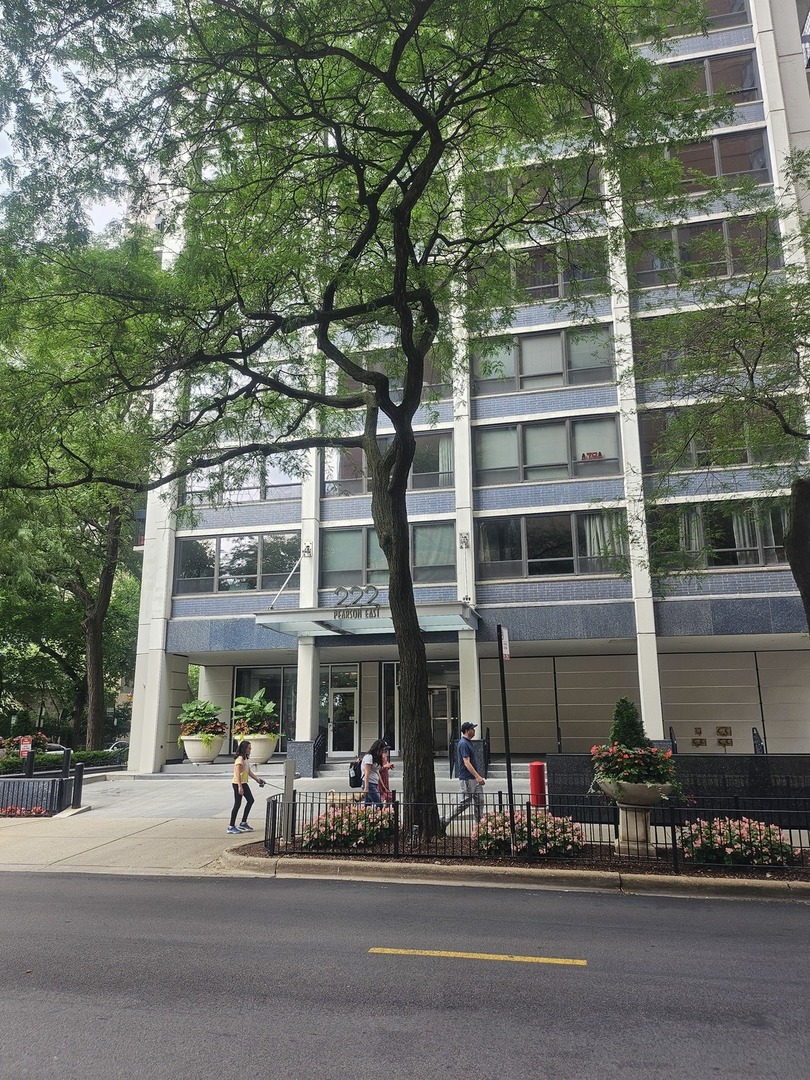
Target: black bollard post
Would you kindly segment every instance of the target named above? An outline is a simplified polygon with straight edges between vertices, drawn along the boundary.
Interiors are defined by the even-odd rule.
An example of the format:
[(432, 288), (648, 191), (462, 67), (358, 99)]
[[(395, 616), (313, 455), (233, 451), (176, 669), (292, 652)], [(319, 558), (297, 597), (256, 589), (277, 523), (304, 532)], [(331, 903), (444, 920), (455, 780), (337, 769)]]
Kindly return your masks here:
[(23, 760), (23, 774), (25, 778), (33, 778), (35, 753), (34, 752), (33, 747), (28, 752)]
[(76, 763), (74, 774), (73, 788), (71, 808), (78, 809), (81, 807), (82, 792), (84, 768), (84, 762)]
[(71, 753), (71, 749), (69, 747), (65, 747), (63, 751), (62, 774), (63, 779), (69, 776)]

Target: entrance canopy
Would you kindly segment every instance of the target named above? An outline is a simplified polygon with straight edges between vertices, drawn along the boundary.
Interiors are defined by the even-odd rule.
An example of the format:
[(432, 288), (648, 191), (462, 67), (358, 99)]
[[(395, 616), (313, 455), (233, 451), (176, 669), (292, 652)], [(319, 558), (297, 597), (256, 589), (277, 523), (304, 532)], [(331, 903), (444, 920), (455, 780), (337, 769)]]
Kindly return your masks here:
[[(390, 634), (394, 632), (390, 608), (374, 604), (366, 605), (354, 605), (349, 604), (335, 607), (258, 612), (255, 617), (258, 625), (268, 627), (280, 633), (296, 636), (349, 636)], [(463, 602), (417, 604), (419, 627), (426, 633), (469, 630), (476, 630), (479, 617), (472, 606)]]

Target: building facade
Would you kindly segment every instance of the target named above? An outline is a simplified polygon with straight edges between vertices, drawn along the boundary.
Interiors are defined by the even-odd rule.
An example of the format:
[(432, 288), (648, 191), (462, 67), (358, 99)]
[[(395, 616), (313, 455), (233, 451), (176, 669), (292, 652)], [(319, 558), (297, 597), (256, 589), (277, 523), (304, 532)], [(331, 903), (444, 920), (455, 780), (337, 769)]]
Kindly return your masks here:
[[(493, 364), (472, 363), (468, 377), (437, 392), (437, 403), (419, 419), (409, 502), (415, 596), (428, 653), (435, 753), (445, 755), (464, 718), (489, 728), (494, 753), (503, 747), (497, 627), (506, 627), (512, 649), (505, 676), (513, 753), (584, 752), (606, 736), (615, 700), (625, 695), (639, 702), (649, 736), (677, 738), (679, 752), (751, 752), (754, 728), (772, 753), (810, 752), (810, 646), (803, 610), (781, 543), (781, 510), (753, 513), (758, 480), (745, 459), (735, 466), (736, 507), (700, 487), (685, 496), (689, 525), (684, 541), (699, 550), (702, 529), (722, 537), (697, 574), (672, 575), (660, 596), (651, 577), (644, 500), (650, 441), (657, 422), (655, 395), (634, 375), (640, 323), (665, 309), (671, 298), (661, 263), (630, 250), (610, 257), (608, 291), (593, 297), (587, 321), (565, 304), (570, 280), (538, 251), (526, 280), (526, 304), (514, 312), (513, 337)], [(386, 569), (371, 522), (369, 492), (362, 457), (311, 452), (303, 481), (266, 470), (211, 505), (191, 477), (178, 492), (150, 495), (145, 527), (143, 584), (129, 769), (149, 772), (178, 759), (179, 707), (188, 697), (188, 665), (200, 667), (199, 696), (220, 703), (227, 719), (233, 698), (264, 688), (279, 707), (285, 741), (303, 760), (322, 731), (329, 758), (350, 757), (381, 735), (399, 749), (398, 652), (386, 606)], [(735, 102), (733, 114), (688, 160), (711, 176), (744, 174), (762, 186), (781, 184), (786, 154), (810, 146), (810, 107), (803, 36), (808, 4), (789, 0), (711, 0), (711, 33), (674, 39), (674, 54), (662, 62), (692, 64), (709, 90), (725, 89)], [(734, 274), (735, 221), (707, 212), (682, 229), (710, 227), (727, 243), (729, 276)], [(177, 503), (194, 508), (193, 525), (175, 512)], [(674, 251), (688, 251), (688, 236), (676, 235)]]

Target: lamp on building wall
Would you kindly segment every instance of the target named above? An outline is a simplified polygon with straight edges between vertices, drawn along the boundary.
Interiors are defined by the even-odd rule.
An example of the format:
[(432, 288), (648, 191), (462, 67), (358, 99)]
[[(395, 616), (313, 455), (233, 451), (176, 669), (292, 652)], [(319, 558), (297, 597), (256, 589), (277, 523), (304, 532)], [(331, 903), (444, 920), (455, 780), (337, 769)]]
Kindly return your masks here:
[(305, 543), (301, 549), (301, 555), (303, 559), (303, 557), (312, 558), (312, 543)]
[(470, 545), (470, 537), (469, 533), (463, 532), (459, 534), (459, 545), (461, 549), (468, 549)]

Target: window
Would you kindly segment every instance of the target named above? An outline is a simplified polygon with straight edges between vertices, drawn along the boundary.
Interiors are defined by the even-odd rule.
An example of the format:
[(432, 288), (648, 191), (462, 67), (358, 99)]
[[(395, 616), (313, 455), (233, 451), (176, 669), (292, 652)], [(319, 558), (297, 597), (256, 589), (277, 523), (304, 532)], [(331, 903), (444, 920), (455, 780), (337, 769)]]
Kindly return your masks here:
[[(357, 528), (323, 530), (321, 537), (321, 588), (370, 584), (387, 585), (389, 577), (387, 563), (378, 542), (375, 528), (370, 525)], [(411, 551), (413, 579), (415, 583), (456, 581), (455, 538), (455, 526), (450, 522), (411, 525)]]
[(772, 501), (759, 502), (711, 503), (657, 508), (648, 514), (648, 529), (653, 564), (659, 571), (698, 568), (709, 569), (780, 564), (785, 564), (784, 536), (787, 525), (787, 508)]
[(747, 7), (747, 0), (704, 0), (707, 12), (707, 19), (710, 30), (718, 30), (730, 27), (749, 24), (751, 20)]
[(596, 325), (546, 333), (521, 335), (483, 357), (473, 352), (474, 392), (478, 394), (540, 389), (565, 385), (578, 385), (610, 382), (613, 378), (613, 342), (610, 327)]
[(709, 189), (709, 181), (716, 178), (732, 178), (746, 177), (759, 183), (768, 183), (770, 179), (769, 159), (763, 130), (718, 136), (704, 142), (690, 144), (673, 151), (673, 156), (680, 161), (684, 169), (684, 187), (691, 192), (701, 192)]
[[(795, 440), (783, 432), (777, 419), (763, 410), (750, 428), (747, 418), (741, 417), (735, 427), (734, 417), (727, 417), (726, 426), (733, 439), (719, 438), (712, 431), (711, 420), (702, 423), (700, 413), (692, 410), (674, 410), (664, 408), (638, 414), (642, 456), (642, 467), (645, 472), (653, 472), (661, 468), (687, 469), (744, 465), (768, 464), (792, 460), (796, 451)], [(800, 401), (785, 398), (784, 407), (789, 415), (792, 408), (798, 415), (801, 411)]]
[(475, 429), (474, 437), (475, 483), (481, 486), (576, 477), (615, 475), (620, 472), (617, 425), (615, 416), (610, 416)]
[(478, 579), (487, 579), (622, 572), (626, 565), (626, 545), (624, 535), (624, 514), (620, 511), (601, 511), (518, 516), (479, 520), (477, 528)]
[(760, 100), (761, 94), (758, 83), (756, 56), (753, 50), (709, 57), (696, 61), (689, 61), (677, 66), (688, 71), (693, 77), (692, 89), (696, 94), (725, 95), (734, 105)]
[(529, 304), (565, 297), (593, 295), (607, 290), (607, 254), (605, 241), (599, 238), (589, 241), (580, 241), (561, 248), (540, 247), (523, 252), (517, 265), (517, 284), (525, 293)]
[[(186, 594), (280, 589), (293, 569), (300, 555), (300, 534), (296, 532), (197, 538), (185, 538), (178, 540), (174, 592), (178, 594)], [(300, 577), (295, 573), (287, 584), (297, 588)]]
[(301, 478), (285, 471), (278, 462), (268, 459), (258, 464), (251, 463), (229, 468), (225, 467), (191, 473), (180, 483), (179, 505), (232, 505), (244, 503), (299, 498), (301, 490)]
[(527, 165), (512, 181), (512, 192), (515, 199), (530, 212), (543, 208), (545, 216), (560, 210), (586, 210), (597, 209), (602, 206), (599, 167), (592, 159), (571, 158), (544, 165)]
[(641, 288), (672, 284), (680, 277), (687, 280), (759, 272), (782, 265), (781, 248), (777, 234), (756, 218), (744, 217), (732, 220), (690, 223), (671, 229), (644, 230), (634, 234), (629, 249), (631, 272), (637, 286)]
[[(453, 432), (433, 432), (416, 435), (416, 448), (409, 478), (409, 487), (413, 489), (434, 489), (452, 487), (454, 483), (453, 448)], [(358, 447), (326, 452), (324, 464), (323, 496), (366, 494), (372, 490), (371, 479), (363, 451)], [(384, 435), (379, 441), (382, 447), (391, 440)]]

